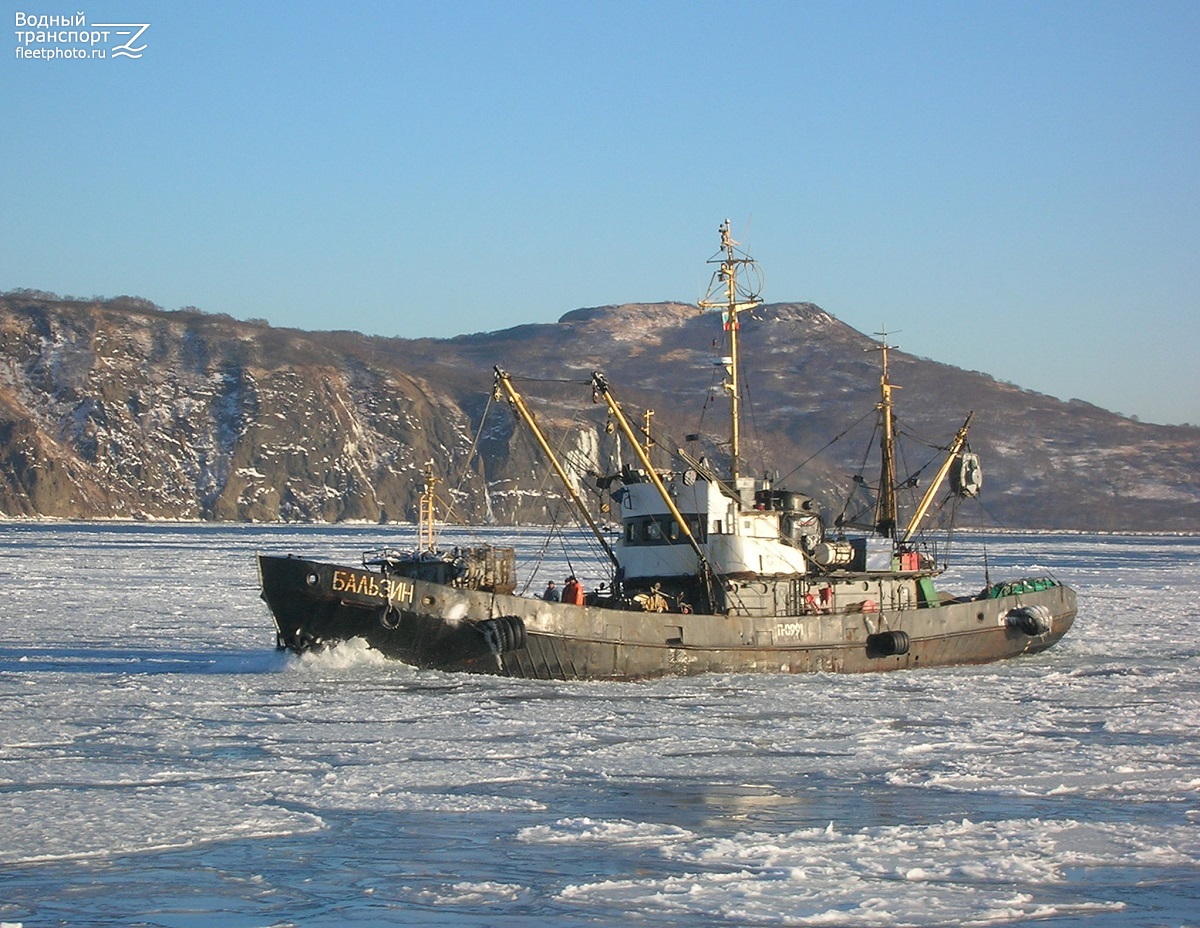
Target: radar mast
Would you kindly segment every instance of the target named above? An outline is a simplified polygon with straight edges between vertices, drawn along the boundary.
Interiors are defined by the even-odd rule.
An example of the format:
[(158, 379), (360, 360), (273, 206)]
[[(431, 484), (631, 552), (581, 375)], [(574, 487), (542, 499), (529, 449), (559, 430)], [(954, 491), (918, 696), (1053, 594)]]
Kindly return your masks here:
[(738, 334), (740, 326), (738, 315), (761, 304), (762, 273), (756, 261), (736, 247), (740, 244), (732, 238), (730, 221), (726, 219), (720, 226), (721, 248), (707, 263), (720, 265), (714, 272), (705, 296), (698, 304), (703, 309), (722, 312), (725, 331), (728, 335), (729, 355), (723, 358), (726, 374), (723, 386), (730, 399), (730, 456), (731, 483), (736, 487), (740, 469), (740, 400), (739, 347)]

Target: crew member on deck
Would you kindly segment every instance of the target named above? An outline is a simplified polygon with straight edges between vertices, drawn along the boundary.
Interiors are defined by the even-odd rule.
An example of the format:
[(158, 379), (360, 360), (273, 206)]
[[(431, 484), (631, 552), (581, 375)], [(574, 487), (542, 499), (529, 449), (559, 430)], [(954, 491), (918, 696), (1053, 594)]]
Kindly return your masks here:
[(559, 593), (555, 585), (554, 581), (549, 581), (545, 590), (542, 595), (542, 599), (549, 602), (558, 602), (560, 598)]
[(562, 602), (575, 605), (584, 605), (584, 592), (582, 587), (578, 582), (575, 576), (571, 575), (566, 579), (562, 593)]

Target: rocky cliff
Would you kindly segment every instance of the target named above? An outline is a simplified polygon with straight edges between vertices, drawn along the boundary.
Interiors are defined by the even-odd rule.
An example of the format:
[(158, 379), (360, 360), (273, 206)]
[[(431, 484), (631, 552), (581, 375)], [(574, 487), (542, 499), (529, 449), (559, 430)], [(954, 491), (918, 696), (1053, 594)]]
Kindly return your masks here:
[[(651, 405), (659, 450), (680, 446), (719, 461), (727, 408), (712, 361), (720, 322), (684, 304), (655, 304), (575, 310), (557, 322), (442, 340), (382, 339), (346, 332), (308, 333), (189, 311), (164, 312), (142, 300), (68, 301), (25, 292), (0, 296), (0, 511), (9, 516), (273, 521), (412, 520), (427, 460), (443, 478), (443, 495), (463, 520), (536, 521), (558, 517), (562, 502), (538, 454), (505, 405), (489, 401), (494, 364), (511, 371), (552, 440), (600, 506), (593, 477), (620, 463), (620, 452), (586, 383), (592, 370), (604, 370), (633, 418)], [(969, 518), (1016, 528), (1200, 531), (1200, 429), (1142, 424), (1080, 402), (1065, 403), (991, 378), (896, 352), (892, 366), (906, 436), (931, 439), (901, 461), (902, 476), (927, 479), (937, 443), (947, 443), (969, 409), (976, 413), (970, 446), (983, 457), (987, 474), (981, 510)], [(869, 340), (811, 304), (778, 304), (761, 307), (741, 331), (748, 358), (746, 460), (790, 486), (817, 494), (828, 509), (840, 512), (857, 473), (862, 498), (873, 479), (863, 453), (870, 444), (879, 369)]]

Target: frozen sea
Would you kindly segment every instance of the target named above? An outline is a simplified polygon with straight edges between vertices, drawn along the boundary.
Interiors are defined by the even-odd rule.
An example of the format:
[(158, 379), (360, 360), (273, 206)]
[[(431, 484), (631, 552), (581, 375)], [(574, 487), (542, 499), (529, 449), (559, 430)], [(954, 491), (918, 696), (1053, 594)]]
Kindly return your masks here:
[[(1051, 572), (1080, 592), (1080, 614), (1071, 635), (1047, 653), (983, 667), (854, 676), (711, 676), (633, 684), (518, 681), (413, 670), (350, 645), (302, 658), (275, 651), (272, 621), (257, 594), (254, 551), (303, 553), (355, 562), (367, 548), (413, 540), (404, 527), (302, 527), (3, 523), (0, 531), (0, 924), (27, 926), (502, 926), (1180, 926), (1200, 924), (1200, 537), (993, 535), (986, 544), (994, 578)], [(982, 586), (978, 538), (959, 539), (950, 580), (965, 591)], [(518, 556), (535, 559), (541, 537), (517, 532)]]

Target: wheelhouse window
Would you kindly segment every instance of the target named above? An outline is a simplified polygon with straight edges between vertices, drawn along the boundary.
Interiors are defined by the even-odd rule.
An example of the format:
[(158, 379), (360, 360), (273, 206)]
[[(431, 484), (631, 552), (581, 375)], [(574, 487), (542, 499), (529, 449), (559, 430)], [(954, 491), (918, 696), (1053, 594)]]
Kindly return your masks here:
[[(669, 515), (657, 515), (640, 517), (628, 520), (624, 523), (624, 540), (627, 545), (665, 545), (686, 543), (686, 536), (680, 524)], [(698, 541), (704, 541), (706, 537), (705, 527), (702, 519), (698, 516), (689, 514), (685, 516), (693, 536)]]

